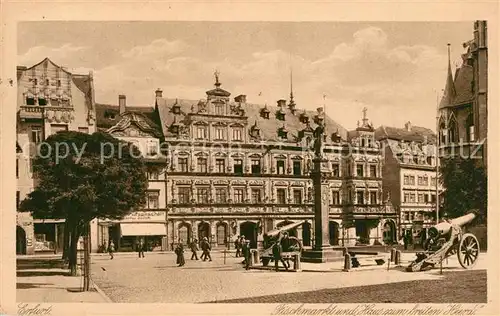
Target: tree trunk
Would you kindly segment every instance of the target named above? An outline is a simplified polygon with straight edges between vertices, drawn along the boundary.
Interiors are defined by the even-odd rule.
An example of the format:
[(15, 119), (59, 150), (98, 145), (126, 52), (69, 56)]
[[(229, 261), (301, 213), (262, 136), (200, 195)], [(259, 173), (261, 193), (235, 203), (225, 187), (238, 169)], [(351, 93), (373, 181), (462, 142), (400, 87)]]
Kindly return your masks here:
[(80, 236), (80, 231), (78, 227), (74, 227), (71, 232), (71, 238), (68, 256), (69, 256), (69, 268), (72, 276), (76, 276), (77, 274), (77, 250), (78, 240)]
[(63, 248), (63, 250), (62, 259), (66, 261), (67, 262), (69, 258), (70, 238), (70, 229), (67, 219), (66, 222), (64, 226)]

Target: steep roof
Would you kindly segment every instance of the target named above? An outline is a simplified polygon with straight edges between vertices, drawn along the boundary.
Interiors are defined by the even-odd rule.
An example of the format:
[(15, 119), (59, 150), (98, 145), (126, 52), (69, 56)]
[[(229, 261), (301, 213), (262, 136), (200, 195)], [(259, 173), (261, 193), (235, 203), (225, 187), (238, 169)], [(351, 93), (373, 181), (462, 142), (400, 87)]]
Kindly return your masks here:
[[(99, 130), (106, 130), (110, 128), (116, 124), (120, 121), (122, 117), (119, 113), (119, 107), (116, 105), (104, 104), (96, 103), (96, 114), (97, 126)], [(146, 119), (148, 124), (153, 127), (161, 131), (160, 127), (157, 125), (158, 120), (155, 113), (155, 109), (151, 107), (143, 106), (126, 106), (126, 112), (131, 112), (135, 113), (140, 114)]]
[(457, 71), (455, 78), (456, 97), (453, 101), (453, 105), (457, 105), (469, 102), (473, 100), (474, 96), (472, 89), (473, 77), (473, 67), (468, 65), (462, 65)]
[(406, 128), (400, 128), (385, 126), (379, 126), (375, 131), (375, 138), (378, 140), (382, 140), (384, 139), (401, 141), (410, 142), (435, 144), (436, 142), (436, 136), (434, 132), (428, 128), (416, 126), (411, 126), (410, 131)]
[[(293, 114), (287, 106), (285, 109), (285, 120), (281, 121), (276, 118), (276, 112), (281, 109), (276, 106), (266, 106), (269, 111), (269, 119), (265, 119), (260, 115), (261, 111), (265, 106), (251, 103), (243, 103), (242, 108), (244, 109), (249, 127), (253, 125), (257, 122), (257, 125), (260, 129), (263, 140), (272, 141), (284, 141), (278, 137), (278, 129), (284, 126), (288, 132), (287, 139), (288, 142), (296, 142), (299, 131), (307, 128), (307, 124), (302, 123), (299, 119), (304, 110), (297, 109)], [(157, 98), (157, 106), (163, 132), (166, 137), (173, 136), (168, 132), (168, 128), (174, 121), (174, 117), (177, 122), (182, 122), (187, 114), (191, 112), (191, 108), (197, 106), (200, 100)], [(347, 130), (329, 117), (325, 117), (326, 131), (329, 136), (336, 131), (343, 140), (347, 140)], [(311, 129), (318, 127), (314, 122), (314, 118), (318, 113), (315, 111), (304, 111), (308, 115)], [(181, 114), (177, 115), (172, 112), (172, 107), (176, 102), (181, 108)], [(229, 103), (236, 106), (240, 103), (231, 102)], [(328, 136), (328, 140), (332, 139)]]

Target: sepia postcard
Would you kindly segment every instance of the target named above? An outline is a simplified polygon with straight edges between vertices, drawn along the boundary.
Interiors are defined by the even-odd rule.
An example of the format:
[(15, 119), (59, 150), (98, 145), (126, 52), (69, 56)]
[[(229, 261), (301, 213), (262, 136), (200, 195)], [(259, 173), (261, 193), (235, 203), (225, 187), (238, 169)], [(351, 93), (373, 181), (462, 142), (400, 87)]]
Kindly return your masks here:
[(26, 2), (6, 1), (2, 3), (1, 97), (0, 116), (1, 178), (0, 315), (498, 315), (498, 195), (496, 158), (498, 147), (498, 2), (430, 2), (275, 2)]

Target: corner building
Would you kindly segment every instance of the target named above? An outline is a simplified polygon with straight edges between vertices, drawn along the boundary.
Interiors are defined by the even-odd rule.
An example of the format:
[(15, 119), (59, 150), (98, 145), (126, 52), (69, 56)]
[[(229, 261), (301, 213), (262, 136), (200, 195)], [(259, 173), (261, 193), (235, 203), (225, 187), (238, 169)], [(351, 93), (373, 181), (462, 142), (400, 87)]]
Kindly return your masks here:
[(221, 84), (216, 76), (215, 88), (206, 92), (206, 100), (188, 100), (163, 98), (161, 90), (156, 90), (156, 102), (154, 111), (158, 116), (158, 124), (161, 128), (164, 153), (167, 157), (165, 170), (166, 184), (167, 236), (169, 246), (181, 240), (186, 243), (192, 240), (207, 237), (214, 247), (226, 247), (238, 235), (244, 235), (255, 248), (262, 242), (264, 232), (297, 221), (305, 221), (290, 234), (298, 237), (306, 247), (314, 245), (314, 207), (312, 181), (309, 174), (312, 168), (314, 129), (321, 120), (326, 124), (325, 151), (330, 171), (330, 189), (326, 197), (330, 200), (330, 245), (374, 244), (393, 241), (396, 237), (397, 217), (390, 201), (385, 201), (382, 192), (382, 159), (380, 146), (374, 137), (374, 130), (365, 116), (361, 125), (355, 131), (348, 131), (326, 115), (322, 108), (312, 111), (297, 109), (291, 92), (290, 100), (278, 100), (276, 106), (254, 104), (247, 102), (245, 95), (239, 95), (232, 101), (229, 92), (221, 88)]

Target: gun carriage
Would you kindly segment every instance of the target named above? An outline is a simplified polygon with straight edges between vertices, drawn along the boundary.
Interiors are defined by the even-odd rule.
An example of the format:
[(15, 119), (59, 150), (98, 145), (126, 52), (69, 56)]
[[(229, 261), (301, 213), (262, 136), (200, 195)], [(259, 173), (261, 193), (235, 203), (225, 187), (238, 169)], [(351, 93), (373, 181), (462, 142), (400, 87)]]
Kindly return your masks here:
[(453, 255), (457, 254), (458, 260), (461, 266), (466, 269), (471, 269), (476, 263), (479, 256), (480, 248), (478, 240), (475, 235), (468, 233), (463, 233), (462, 228), (476, 217), (475, 213), (469, 213), (469, 214), (450, 220), (438, 224), (428, 229), (428, 236), (423, 245), (424, 251), (416, 254), (417, 258), (405, 270), (411, 272), (430, 270), (437, 264), (441, 263), (445, 259)]
[[(294, 223), (286, 225), (280, 228), (269, 231), (263, 235), (263, 249), (260, 254), (260, 259), (262, 262), (263, 266), (267, 266), (270, 262), (274, 260), (273, 251), (272, 251), (274, 244), (278, 242), (282, 242), (282, 237), (285, 232), (287, 233), (303, 224), (306, 221), (299, 221)], [(283, 259), (288, 260), (300, 254), (303, 248), (302, 244), (298, 238), (291, 236), (289, 236), (287, 244), (282, 243), (283, 251), (281, 255)]]

